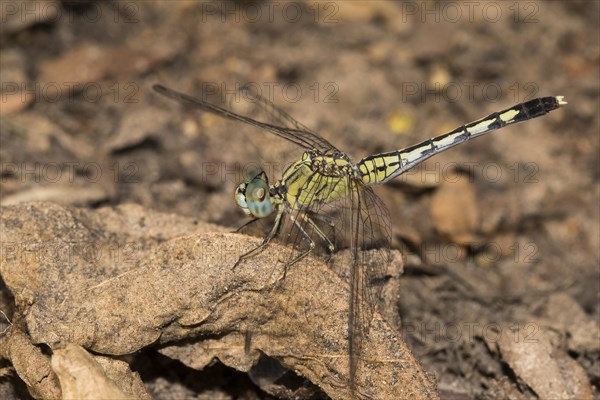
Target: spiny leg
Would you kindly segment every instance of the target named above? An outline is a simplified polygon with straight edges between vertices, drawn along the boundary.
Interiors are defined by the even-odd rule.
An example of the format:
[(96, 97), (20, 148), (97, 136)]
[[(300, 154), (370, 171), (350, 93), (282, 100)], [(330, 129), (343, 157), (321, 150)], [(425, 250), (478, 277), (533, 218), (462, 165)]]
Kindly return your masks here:
[(291, 266), (305, 257), (314, 249), (315, 245), (314, 241), (312, 240), (310, 236), (298, 222), (295, 216), (291, 215), (290, 214), (290, 218), (304, 239), (308, 242), (309, 248), (293, 259), (290, 262), (286, 263), (283, 277), (281, 278), (284, 279), (287, 272), (287, 267)]
[(247, 222), (242, 225), (237, 229), (233, 232), (237, 233), (240, 233), (241, 231), (241, 230), (255, 222), (259, 220), (261, 218), (253, 218), (253, 219)]
[[(318, 226), (306, 213), (302, 213), (302, 219), (308, 223), (314, 230), (317, 234), (325, 243), (330, 254), (335, 251), (335, 246), (322, 230)], [(327, 221), (323, 218), (318, 218), (318, 215), (315, 215), (315, 218), (329, 224), (333, 229), (334, 225), (329, 221)]]
[(279, 229), (281, 221), (284, 211), (284, 207), (279, 207), (273, 226), (269, 233), (260, 245), (252, 250), (240, 256), (238, 260), (231, 269), (235, 269), (241, 262), (261, 253), (266, 247), (269, 243), (276, 235)]

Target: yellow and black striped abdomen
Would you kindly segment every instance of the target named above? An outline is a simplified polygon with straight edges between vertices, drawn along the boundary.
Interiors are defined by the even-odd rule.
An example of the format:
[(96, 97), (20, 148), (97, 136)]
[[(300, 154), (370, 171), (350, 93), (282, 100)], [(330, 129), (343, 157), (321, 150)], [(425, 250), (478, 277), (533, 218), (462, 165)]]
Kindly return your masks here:
[(396, 152), (384, 153), (370, 156), (362, 160), (357, 164), (360, 172), (363, 183), (368, 184), (375, 184), (384, 182), (392, 178), (396, 172), (404, 163), (402, 160), (402, 155), (400, 151), (394, 151)]
[(459, 127), (452, 131), (407, 148), (400, 150), (368, 156), (360, 161), (357, 166), (364, 184), (376, 184), (383, 183), (397, 176), (432, 156), (470, 139), (474, 138), (511, 124), (524, 121), (544, 115), (562, 105), (566, 104), (561, 96), (555, 97), (545, 97), (518, 104), (512, 107)]

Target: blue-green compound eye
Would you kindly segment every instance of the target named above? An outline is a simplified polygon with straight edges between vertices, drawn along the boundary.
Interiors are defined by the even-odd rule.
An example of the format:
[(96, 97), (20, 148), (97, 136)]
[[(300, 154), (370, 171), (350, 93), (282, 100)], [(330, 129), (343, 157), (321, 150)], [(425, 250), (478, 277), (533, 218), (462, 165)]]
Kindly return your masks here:
[(263, 218), (269, 216), (273, 211), (269, 193), (269, 186), (265, 178), (263, 178), (263, 174), (261, 174), (248, 183), (246, 187), (246, 202), (249, 210), (256, 218)]
[(243, 183), (238, 186), (235, 193), (235, 198), (238, 205), (246, 214), (259, 218), (263, 218), (268, 216), (272, 213), (273, 209), (270, 199), (269, 187), (268, 180), (263, 170), (256, 169), (246, 175)]

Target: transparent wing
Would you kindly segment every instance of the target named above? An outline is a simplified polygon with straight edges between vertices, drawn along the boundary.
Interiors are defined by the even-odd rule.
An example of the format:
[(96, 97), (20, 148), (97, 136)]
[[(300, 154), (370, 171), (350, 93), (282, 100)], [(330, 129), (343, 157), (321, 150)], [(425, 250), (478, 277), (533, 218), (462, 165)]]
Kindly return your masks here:
[(241, 90), (249, 101), (254, 103), (259, 108), (273, 121), (275, 121), (275, 125), (276, 125), (310, 133), (316, 137), (320, 137), (320, 135), (295, 119), (290, 115), (270, 101), (259, 94), (250, 87), (242, 87)]
[(352, 230), (351, 249), (354, 261), (350, 271), (351, 294), (348, 331), (349, 339), (350, 383), (353, 393), (356, 388), (355, 384), (361, 357), (363, 353), (363, 344), (368, 334), (374, 311), (380, 302), (383, 279), (386, 274), (386, 268), (391, 259), (390, 247), (391, 241), (391, 219), (387, 209), (379, 197), (368, 187), (359, 184), (357, 189), (350, 196), (352, 204)]
[[(341, 270), (336, 271), (347, 278), (351, 287), (350, 295), (348, 327), (349, 381), (352, 392), (356, 389), (357, 372), (363, 352), (363, 344), (368, 334), (374, 311), (380, 302), (382, 283), (386, 274), (387, 266), (391, 259), (390, 247), (391, 239), (391, 219), (388, 211), (381, 199), (366, 185), (354, 183), (355, 188), (349, 196), (331, 203), (321, 204), (309, 198), (309, 206), (290, 211), (290, 216), (301, 223), (302, 227), (316, 245), (314, 254), (321, 255), (327, 254), (327, 243), (333, 243), (337, 251), (346, 249), (338, 254), (344, 254), (335, 260), (345, 262)], [(307, 242), (303, 234), (292, 227), (290, 231), (282, 230), (280, 234), (280, 240), (291, 249), (291, 257), (306, 251)], [(336, 191), (335, 184), (351, 184), (351, 177), (347, 177), (345, 183), (316, 173), (312, 182), (320, 180), (316, 186), (324, 183), (325, 191), (324, 198)], [(303, 219), (303, 215), (308, 216), (310, 220)]]
[(268, 131), (297, 145), (308, 150), (312, 149), (316, 149), (324, 152), (337, 149), (326, 140), (315, 133), (308, 130), (283, 111), (279, 109), (267, 100), (258, 96), (258, 104), (262, 107), (266, 107), (266, 112), (270, 112), (273, 117), (280, 121), (286, 121), (296, 127), (290, 128), (275, 125), (255, 120), (245, 116), (237, 114), (227, 109), (163, 86), (159, 84), (154, 84), (153, 89), (162, 95), (177, 101), (185, 105), (218, 115), (225, 118), (245, 123)]

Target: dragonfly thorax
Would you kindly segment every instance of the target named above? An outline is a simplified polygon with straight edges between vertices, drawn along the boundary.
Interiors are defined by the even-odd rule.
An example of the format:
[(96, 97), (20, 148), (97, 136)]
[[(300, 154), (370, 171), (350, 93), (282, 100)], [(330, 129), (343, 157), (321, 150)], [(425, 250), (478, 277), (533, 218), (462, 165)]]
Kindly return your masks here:
[(325, 153), (314, 150), (304, 152), (303, 161), (310, 161), (310, 168), (315, 171), (324, 176), (335, 177), (345, 177), (353, 175), (355, 171), (351, 162), (347, 155), (338, 151)]
[(273, 205), (270, 196), (270, 190), (267, 176), (263, 170), (256, 170), (246, 176), (243, 182), (236, 188), (235, 195), (236, 202), (245, 214), (257, 218), (264, 218), (269, 216), (273, 210)]
[(284, 172), (281, 179), (275, 183), (271, 189), (272, 202), (281, 203), (291, 209), (300, 209), (321, 204), (331, 203), (347, 196), (355, 187), (359, 172), (346, 155), (340, 152), (320, 152), (316, 150), (305, 151), (300, 159), (290, 165)]

